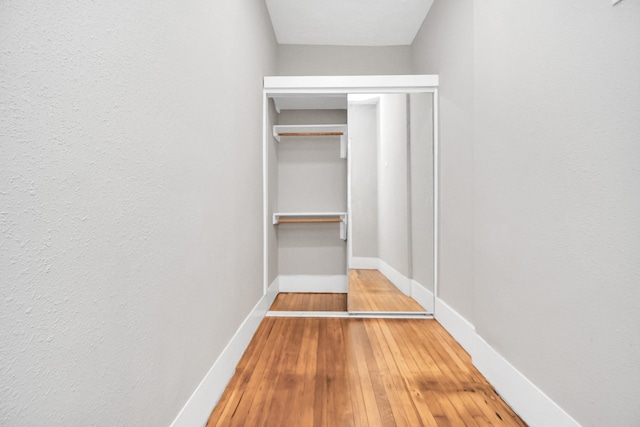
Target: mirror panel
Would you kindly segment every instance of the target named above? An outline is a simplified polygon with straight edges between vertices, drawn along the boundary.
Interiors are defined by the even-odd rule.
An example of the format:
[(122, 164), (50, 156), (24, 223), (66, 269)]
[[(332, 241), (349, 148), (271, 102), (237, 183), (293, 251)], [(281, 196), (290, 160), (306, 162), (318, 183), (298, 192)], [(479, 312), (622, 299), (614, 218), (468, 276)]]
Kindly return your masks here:
[(351, 230), (349, 267), (349, 312), (405, 313), (410, 314), (432, 312), (433, 252), (433, 220), (432, 95), (428, 93), (350, 95), (348, 113), (350, 146), (349, 177), (350, 222)]

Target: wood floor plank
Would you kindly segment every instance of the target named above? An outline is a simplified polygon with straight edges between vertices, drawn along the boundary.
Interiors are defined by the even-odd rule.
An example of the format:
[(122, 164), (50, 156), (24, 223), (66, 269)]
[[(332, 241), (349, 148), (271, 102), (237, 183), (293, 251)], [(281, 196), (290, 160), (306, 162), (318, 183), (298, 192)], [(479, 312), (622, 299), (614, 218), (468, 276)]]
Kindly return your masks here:
[(314, 426), (326, 424), (329, 417), (329, 386), (328, 386), (330, 375), (329, 371), (331, 368), (327, 352), (322, 350), (330, 347), (327, 331), (328, 322), (317, 322), (318, 334), (317, 357), (317, 369), (315, 375), (316, 379), (315, 384), (314, 407)]
[[(437, 380), (430, 384), (431, 392), (436, 392), (443, 408), (444, 408), (448, 418), (457, 424), (459, 419), (464, 425), (471, 426), (477, 426), (474, 416), (480, 415), (479, 410), (472, 401), (467, 400), (466, 391), (469, 387), (467, 376), (456, 376), (456, 366), (450, 361), (443, 361), (440, 352), (443, 346), (423, 346), (421, 351), (416, 351), (413, 355), (415, 360), (420, 366), (428, 364), (431, 365), (434, 372), (438, 372), (437, 376)], [(408, 328), (416, 325), (407, 325)]]
[(314, 417), (315, 397), (315, 384), (317, 380), (317, 362), (318, 350), (317, 352), (319, 329), (312, 323), (317, 323), (317, 319), (306, 318), (305, 322), (302, 340), (303, 345), (298, 358), (295, 377), (297, 381), (294, 390), (295, 394), (299, 394), (299, 404), (291, 410), (297, 412), (293, 425), (313, 425)]
[[(464, 373), (467, 388), (473, 392), (466, 395), (466, 399), (472, 399), (481, 412), (480, 418), (484, 418), (496, 425), (517, 425), (521, 426), (525, 425), (519, 417), (513, 417), (513, 412), (497, 394), (493, 388), (472, 364), (470, 356), (466, 352), (442, 327), (433, 329), (436, 334), (436, 339), (446, 342), (447, 345), (442, 346), (442, 353), (441, 360), (451, 360), (458, 369), (459, 375), (457, 375), (458, 381), (462, 381), (460, 374)], [(510, 419), (505, 421), (504, 417)], [(487, 403), (491, 400), (491, 404)]]
[(382, 426), (383, 419), (381, 419), (380, 412), (376, 398), (374, 386), (372, 382), (372, 374), (369, 370), (364, 352), (368, 346), (364, 332), (364, 327), (361, 321), (356, 320), (350, 324), (350, 337), (353, 342), (355, 351), (352, 352), (353, 360), (357, 374), (357, 380), (363, 397), (364, 409), (366, 416), (368, 426)]
[(283, 353), (283, 357), (280, 363), (280, 368), (273, 371), (276, 375), (272, 376), (273, 380), (273, 394), (270, 400), (269, 410), (273, 413), (271, 421), (272, 425), (292, 425), (290, 417), (293, 410), (289, 403), (295, 400), (299, 404), (304, 404), (300, 400), (300, 396), (295, 393), (296, 383), (301, 383), (295, 376), (295, 369), (303, 344), (305, 318), (292, 318), (293, 326), (289, 340), (281, 346), (279, 351)]
[(348, 298), (347, 304), (349, 312), (372, 312), (387, 313), (391, 312), (424, 313), (425, 309), (413, 299), (405, 295), (396, 288), (382, 273), (377, 270), (353, 269), (349, 271)]
[(355, 322), (346, 322), (343, 326), (345, 340), (344, 341), (345, 361), (346, 365), (345, 369), (347, 373), (349, 394), (353, 412), (354, 422), (356, 426), (364, 426), (368, 424), (365, 401), (365, 394), (363, 391), (361, 378), (359, 373), (356, 355), (360, 352), (359, 344), (353, 335), (357, 333), (354, 326)]
[[(404, 376), (393, 354), (399, 354), (394, 342), (390, 342), (384, 338), (383, 328), (387, 328), (385, 322), (370, 322), (369, 327), (374, 328), (374, 333), (370, 334), (377, 350), (376, 354), (376, 360), (390, 373), (383, 377), (385, 380), (385, 391), (389, 399), (393, 413), (396, 425), (409, 427), (416, 426), (436, 426), (434, 418), (427, 419), (424, 423), (418, 412), (417, 406), (412, 399), (403, 398), (404, 394), (411, 393), (404, 380)], [(429, 412), (425, 412), (424, 415), (429, 415)]]
[[(328, 399), (328, 404), (330, 408), (327, 415), (329, 419), (335, 420), (335, 425), (340, 427), (357, 426), (354, 417), (353, 409), (350, 403), (351, 397), (349, 393), (349, 376), (347, 372), (347, 365), (345, 352), (336, 352), (330, 355), (326, 350), (322, 349), (323, 354), (332, 362), (332, 376), (330, 380), (333, 385), (333, 390)], [(327, 322), (327, 331), (328, 343), (332, 343), (336, 348), (345, 349), (344, 330), (345, 322), (335, 320), (331, 322)]]
[[(436, 364), (425, 357), (422, 364), (415, 356), (416, 343), (414, 341), (415, 337), (405, 337), (406, 327), (397, 327), (407, 324), (403, 319), (391, 322), (386, 322), (387, 327), (382, 332), (388, 342), (396, 342), (396, 350), (393, 354), (402, 370), (403, 377), (406, 381), (407, 387), (412, 392), (411, 397), (415, 405), (419, 407), (421, 414), (429, 414), (431, 419), (427, 418), (425, 422), (439, 426), (463, 425), (455, 412), (444, 395), (435, 392), (433, 385), (441, 381), (441, 374)], [(430, 337), (422, 336), (418, 343)]]
[(468, 355), (435, 320), (326, 318), (272, 318), (265, 318), (240, 362), (237, 371), (210, 417), (208, 426), (427, 426), (522, 426), (526, 425), (500, 398), (472, 364)]
[[(245, 385), (254, 373), (259, 372), (260, 368), (256, 358), (261, 352), (260, 346), (256, 345), (250, 345), (245, 352), (236, 369), (236, 373), (232, 378), (227, 388), (230, 392), (224, 393), (210, 417), (209, 424), (217, 426), (222, 424), (218, 422), (212, 424), (212, 420), (224, 420), (231, 419), (240, 401), (246, 396), (252, 395)], [(270, 339), (270, 335), (274, 327), (279, 325), (265, 318), (252, 338), (252, 342), (265, 342)]]
[(270, 308), (270, 311), (347, 311), (347, 293), (279, 293)]

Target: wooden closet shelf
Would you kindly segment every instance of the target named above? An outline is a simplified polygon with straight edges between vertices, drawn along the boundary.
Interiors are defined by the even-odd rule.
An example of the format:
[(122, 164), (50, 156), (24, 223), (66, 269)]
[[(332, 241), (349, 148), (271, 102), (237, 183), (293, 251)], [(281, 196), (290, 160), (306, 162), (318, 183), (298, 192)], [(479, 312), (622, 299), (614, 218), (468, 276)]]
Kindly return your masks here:
[(300, 136), (341, 136), (345, 134), (342, 132), (284, 132), (277, 135), (282, 136), (289, 137)]
[(318, 125), (273, 125), (273, 136), (279, 143), (282, 137), (311, 137), (318, 136), (322, 137), (327, 136), (332, 136), (339, 137), (340, 141), (340, 158), (346, 159), (347, 155), (347, 135), (348, 129), (346, 124), (322, 124)]
[(342, 219), (338, 218), (302, 218), (300, 219), (279, 219), (279, 223), (337, 223), (342, 222)]
[(283, 223), (340, 223), (340, 238), (346, 241), (347, 235), (347, 222), (348, 212), (316, 212), (294, 213), (288, 213), (278, 212), (273, 214), (273, 224), (275, 225)]

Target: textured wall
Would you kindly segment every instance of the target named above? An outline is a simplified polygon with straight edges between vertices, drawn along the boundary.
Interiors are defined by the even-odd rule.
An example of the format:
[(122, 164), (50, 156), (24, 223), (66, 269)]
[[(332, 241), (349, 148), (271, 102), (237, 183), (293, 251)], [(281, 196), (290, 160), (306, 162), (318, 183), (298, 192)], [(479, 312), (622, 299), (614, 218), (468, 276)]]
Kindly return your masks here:
[(420, 74), (440, 74), (440, 96), (439, 100), (440, 122), (439, 135), (440, 139), (439, 258), (439, 297), (471, 322), (474, 316), (473, 295), (473, 114), (473, 2), (469, 0), (436, 0), (431, 9), (412, 46), (413, 72)]
[(262, 150), (262, 75), (275, 73), (275, 42), (264, 3), (248, 0), (221, 2), (190, 1), (169, 3), (137, 0), (126, 2), (0, 1), (0, 361), (0, 425), (169, 425), (262, 293)]
[(585, 2), (580, 0), (521, 2), (482, 0), (475, 3), (475, 147), (474, 151), (475, 303), (474, 323), (483, 338), (584, 426), (640, 426), (640, 286), (640, 3), (626, 0), (613, 7), (609, 1)]
[(376, 47), (288, 45), (279, 45), (278, 50), (278, 75), (364, 75), (407, 74), (412, 74), (411, 51), (410, 46)]

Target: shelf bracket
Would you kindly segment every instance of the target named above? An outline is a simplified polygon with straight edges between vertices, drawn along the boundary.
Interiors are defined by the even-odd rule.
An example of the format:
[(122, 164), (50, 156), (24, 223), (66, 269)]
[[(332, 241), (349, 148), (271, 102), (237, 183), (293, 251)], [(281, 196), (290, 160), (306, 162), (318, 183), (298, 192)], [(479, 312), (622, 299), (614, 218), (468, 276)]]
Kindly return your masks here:
[(340, 158), (342, 159), (346, 159), (347, 157), (347, 146), (348, 148), (347, 140), (347, 136), (344, 132), (340, 137)]
[(340, 224), (340, 239), (347, 241), (347, 215), (345, 214), (340, 216), (341, 221)]

